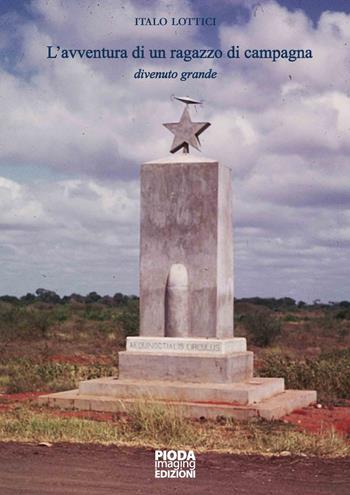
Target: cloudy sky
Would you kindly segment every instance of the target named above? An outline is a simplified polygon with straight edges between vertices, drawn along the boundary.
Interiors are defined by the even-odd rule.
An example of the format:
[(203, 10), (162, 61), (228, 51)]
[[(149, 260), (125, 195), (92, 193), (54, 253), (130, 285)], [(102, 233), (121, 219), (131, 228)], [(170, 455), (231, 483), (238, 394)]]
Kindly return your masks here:
[[(259, 1), (241, 0), (205, 1), (75, 0), (0, 0), (0, 294), (22, 295), (43, 286), (62, 294), (96, 292), (103, 294), (138, 293), (139, 168), (141, 162), (167, 156), (172, 137), (160, 123), (174, 121), (180, 116), (181, 104), (171, 101), (171, 94), (181, 94), (204, 100), (204, 105), (193, 116), (195, 120), (209, 120), (213, 124), (203, 136), (203, 154), (221, 161), (234, 169), (235, 287), (237, 297), (262, 296), (288, 296), (309, 301), (319, 298), (324, 301), (350, 299), (350, 2), (330, 0), (314, 2), (298, 0)], [(294, 61), (203, 60), (191, 63), (171, 60), (48, 60), (46, 45), (58, 45), (62, 48), (134, 48), (138, 43), (150, 48), (212, 47), (226, 49), (233, 45), (247, 48), (312, 49), (314, 59)], [(217, 28), (134, 27), (134, 16), (216, 16)], [(206, 70), (212, 67), (218, 72), (217, 80), (181, 82), (177, 80), (134, 80), (133, 73), (141, 67), (147, 70)]]

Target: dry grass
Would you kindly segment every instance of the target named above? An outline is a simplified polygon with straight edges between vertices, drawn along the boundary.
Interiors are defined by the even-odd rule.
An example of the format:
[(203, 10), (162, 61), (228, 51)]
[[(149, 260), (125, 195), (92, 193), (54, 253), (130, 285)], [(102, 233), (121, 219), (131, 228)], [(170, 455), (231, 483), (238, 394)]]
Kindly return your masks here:
[(282, 454), (336, 457), (350, 455), (350, 446), (344, 438), (332, 431), (327, 431), (317, 435), (297, 431), (293, 426), (278, 422), (255, 421), (241, 422), (221, 418), (217, 421), (202, 422), (185, 419), (169, 406), (151, 405), (140, 402), (128, 410), (127, 414), (117, 416), (113, 422), (77, 418), (56, 416), (54, 412), (25, 407), (0, 415), (0, 441), (55, 442), (73, 442), (111, 444), (157, 448), (190, 448), (199, 451), (210, 451), (251, 454), (274, 455)]

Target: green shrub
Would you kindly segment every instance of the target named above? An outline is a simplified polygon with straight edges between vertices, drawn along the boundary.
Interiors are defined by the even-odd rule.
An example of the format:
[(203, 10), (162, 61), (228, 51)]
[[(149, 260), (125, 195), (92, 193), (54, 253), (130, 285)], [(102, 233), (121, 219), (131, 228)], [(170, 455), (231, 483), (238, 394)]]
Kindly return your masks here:
[(296, 322), (300, 321), (300, 318), (298, 316), (291, 314), (286, 314), (288, 315), (284, 316), (283, 320), (287, 322)]
[(77, 365), (73, 364), (48, 362), (44, 363), (35, 363), (27, 359), (18, 359), (9, 363), (3, 372), (8, 375), (8, 379), (6, 389), (6, 393), (13, 393), (43, 391), (58, 391), (70, 389), (76, 387), (79, 381), (97, 378), (103, 376), (111, 376), (117, 372), (116, 368), (106, 365)]
[(89, 320), (98, 321), (106, 321), (111, 319), (111, 311), (110, 309), (98, 304), (93, 304), (95, 305), (90, 305), (86, 307), (85, 314), (85, 318)]
[(63, 306), (58, 306), (54, 308), (53, 313), (53, 319), (58, 322), (64, 322), (68, 320), (70, 316), (69, 311), (68, 305), (61, 305)]
[(319, 400), (330, 401), (338, 399), (350, 399), (350, 350), (332, 352), (321, 355), (316, 359), (296, 360), (290, 356), (274, 352), (269, 352), (263, 357), (261, 366), (259, 369), (259, 375), (267, 377), (282, 377), (285, 379), (287, 388), (296, 389), (308, 389), (317, 390)]
[(270, 345), (281, 332), (281, 322), (279, 318), (267, 309), (262, 308), (251, 313), (245, 316), (243, 321), (250, 337), (250, 340), (253, 344), (264, 347)]
[(54, 324), (54, 319), (53, 312), (50, 310), (40, 309), (36, 310), (30, 312), (31, 320), (31, 335), (35, 336), (39, 336), (43, 338), (47, 338), (50, 327)]
[(30, 312), (28, 312), (26, 308), (12, 305), (5, 303), (0, 303), (0, 340), (3, 345), (6, 342), (15, 340), (17, 338), (21, 338), (29, 336), (31, 332), (31, 317)]
[(118, 316), (117, 321), (121, 324), (125, 336), (131, 336), (138, 335), (139, 329), (139, 301), (135, 299), (136, 300), (130, 300), (127, 305)]

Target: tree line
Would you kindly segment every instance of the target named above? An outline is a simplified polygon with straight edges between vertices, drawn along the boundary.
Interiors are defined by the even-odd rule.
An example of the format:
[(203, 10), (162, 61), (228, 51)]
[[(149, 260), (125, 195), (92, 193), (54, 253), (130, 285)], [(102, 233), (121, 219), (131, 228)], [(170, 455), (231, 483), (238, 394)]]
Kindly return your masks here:
[[(112, 296), (108, 295), (101, 295), (94, 291), (90, 292), (86, 295), (82, 295), (74, 292), (70, 295), (61, 296), (54, 291), (43, 288), (39, 288), (33, 293), (28, 293), (22, 296), (18, 297), (11, 295), (4, 295), (0, 296), (0, 301), (18, 305), (26, 305), (41, 302), (52, 304), (66, 304), (72, 302), (85, 303), (89, 304), (94, 303), (98, 303), (110, 306), (121, 306), (126, 305), (131, 301), (137, 301), (139, 298), (135, 295), (128, 295), (118, 292)], [(320, 309), (335, 308), (350, 309), (350, 301), (345, 300), (337, 302), (331, 301), (321, 302), (318, 298), (311, 303), (307, 303), (303, 301), (297, 301), (290, 297), (274, 298), (250, 297), (248, 298), (235, 298), (235, 303), (248, 303), (253, 305), (266, 307), (274, 311), (289, 311), (301, 309)]]

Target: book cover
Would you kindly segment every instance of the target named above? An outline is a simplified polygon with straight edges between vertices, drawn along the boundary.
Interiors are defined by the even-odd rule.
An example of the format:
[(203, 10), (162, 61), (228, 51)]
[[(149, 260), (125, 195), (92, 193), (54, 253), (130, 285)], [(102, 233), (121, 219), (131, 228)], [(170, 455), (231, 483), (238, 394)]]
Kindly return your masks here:
[(298, 493), (303, 478), (311, 493), (345, 493), (349, 488), (349, 409), (350, 283), (349, 270), (350, 226), (349, 160), (350, 130), (350, 2), (343, 0), (220, 0), (0, 0), (0, 265), (0, 493), (150, 493), (203, 493)]

